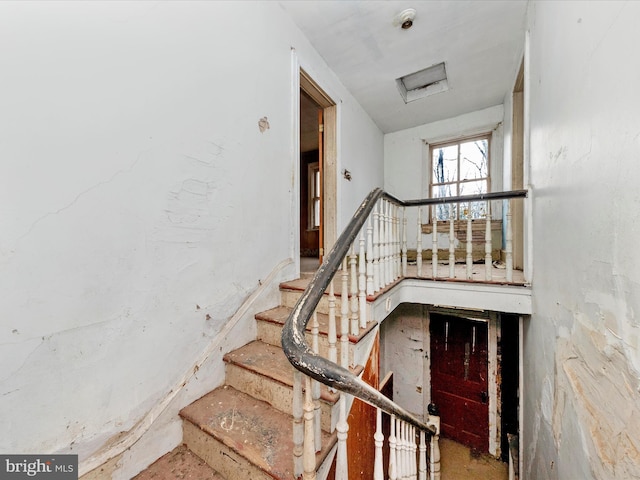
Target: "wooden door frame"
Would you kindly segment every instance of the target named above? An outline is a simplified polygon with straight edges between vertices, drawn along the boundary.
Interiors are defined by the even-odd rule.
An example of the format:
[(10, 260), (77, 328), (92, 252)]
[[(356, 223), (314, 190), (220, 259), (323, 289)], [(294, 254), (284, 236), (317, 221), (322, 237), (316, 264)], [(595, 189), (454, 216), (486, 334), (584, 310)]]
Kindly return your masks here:
[[(488, 337), (487, 347), (488, 351), (488, 372), (489, 414), (487, 420), (489, 427), (489, 435), (488, 442), (490, 454), (495, 456), (499, 454), (501, 417), (498, 407), (499, 398), (498, 383), (499, 378), (498, 371), (498, 338), (500, 330), (500, 316), (496, 312), (478, 311), (473, 311), (443, 307), (429, 306), (426, 310), (425, 316), (426, 320), (423, 327), (428, 339), (426, 345), (427, 351), (423, 363), (425, 384), (430, 386), (427, 390), (424, 415), (427, 416), (427, 406), (432, 401), (431, 394), (432, 379), (431, 372), (432, 340), (430, 334), (432, 314), (438, 314), (473, 321), (483, 321), (487, 323)], [(522, 349), (519, 355), (522, 359)]]
[[(322, 204), (321, 208), (322, 214), (322, 227), (323, 236), (320, 254), (326, 254), (334, 244), (337, 238), (337, 109), (336, 104), (331, 98), (311, 77), (306, 71), (298, 66), (298, 74), (299, 88), (296, 94), (299, 96), (301, 89), (323, 109), (324, 124), (323, 129), (324, 139), (323, 143), (322, 188)], [(297, 134), (299, 137), (299, 113), (297, 117)], [(299, 162), (299, 139), (298, 146), (297, 162)]]
[[(522, 61), (512, 94), (512, 114), (511, 169), (511, 189), (520, 189), (524, 188), (524, 63)], [(513, 267), (519, 269), (524, 270), (524, 206), (522, 201), (513, 202), (514, 207), (512, 224), (513, 236)]]

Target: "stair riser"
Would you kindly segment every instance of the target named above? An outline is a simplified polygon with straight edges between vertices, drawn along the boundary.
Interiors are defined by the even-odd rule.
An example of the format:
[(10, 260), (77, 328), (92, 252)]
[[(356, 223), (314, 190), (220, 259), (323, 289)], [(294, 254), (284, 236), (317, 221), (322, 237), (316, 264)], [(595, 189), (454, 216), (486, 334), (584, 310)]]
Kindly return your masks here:
[[(259, 320), (257, 322), (257, 338), (266, 343), (279, 347), (281, 346), (282, 325), (278, 324)], [(320, 335), (319, 338), (319, 352), (321, 356), (328, 358), (328, 352), (329, 348), (328, 343), (328, 337)], [(338, 338), (337, 345), (337, 357), (339, 363), (341, 352), (340, 341)], [(353, 365), (353, 349), (349, 347), (349, 365)], [(312, 337), (309, 333), (306, 336), (308, 344), (311, 345)]]
[(273, 480), (273, 477), (256, 467), (247, 460), (225, 445), (203, 431), (188, 421), (183, 421), (183, 441), (189, 449), (201, 458), (209, 465), (220, 473), (228, 480)]
[[(293, 392), (291, 387), (250, 371), (244, 368), (231, 364), (227, 364), (226, 369), (226, 384), (234, 388), (255, 398), (266, 402), (278, 410), (286, 414), (291, 414), (292, 410)], [(323, 401), (320, 402), (321, 412), (321, 428), (327, 432), (331, 431), (332, 410), (336, 407)]]
[[(281, 304), (286, 307), (293, 308), (302, 294), (304, 292), (292, 290), (281, 290)], [(328, 301), (328, 296), (325, 294), (321, 299), (316, 310), (319, 313), (328, 314), (329, 310)], [(341, 303), (341, 297), (336, 297), (336, 321), (340, 323)], [(373, 312), (371, 304), (367, 301), (366, 308), (366, 314), (368, 319), (372, 319)]]
[[(286, 307), (293, 308), (301, 296), (303, 292), (295, 290), (281, 290), (281, 304)], [(320, 301), (316, 310), (320, 313), (328, 314), (329, 310), (328, 303), (328, 296), (324, 295)], [(340, 310), (340, 299), (338, 296), (336, 299), (336, 315), (338, 315)]]

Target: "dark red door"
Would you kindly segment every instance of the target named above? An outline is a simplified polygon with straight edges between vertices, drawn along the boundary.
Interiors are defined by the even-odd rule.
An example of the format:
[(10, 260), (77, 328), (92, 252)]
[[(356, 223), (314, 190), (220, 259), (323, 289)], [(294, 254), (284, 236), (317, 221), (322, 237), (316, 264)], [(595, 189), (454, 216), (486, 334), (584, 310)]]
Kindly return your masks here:
[(439, 409), (441, 417), (441, 430), (443, 435), (482, 452), (488, 451), (488, 360), (487, 349), (488, 337), (487, 322), (473, 321), (457, 317), (432, 314), (430, 321), (431, 347), (431, 389), (432, 401)]

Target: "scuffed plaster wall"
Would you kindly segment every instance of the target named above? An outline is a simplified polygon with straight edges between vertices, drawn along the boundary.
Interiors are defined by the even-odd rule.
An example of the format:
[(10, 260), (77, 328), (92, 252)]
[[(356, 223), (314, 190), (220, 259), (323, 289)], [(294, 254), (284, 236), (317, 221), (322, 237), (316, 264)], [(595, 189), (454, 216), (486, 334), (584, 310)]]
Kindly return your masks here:
[[(339, 163), (344, 149), (349, 152), (349, 166), (354, 172), (370, 166), (370, 174), (358, 176), (358, 188), (367, 193), (382, 176), (382, 134), (276, 2), (0, 2), (0, 57), (2, 61), (0, 112), (0, 353), (0, 451), (20, 453), (79, 453), (81, 463), (135, 428), (189, 371), (234, 313), (280, 263), (295, 255), (297, 160), (294, 144), (292, 46), (311, 75), (339, 103)], [(177, 444), (181, 437), (175, 421), (160, 421), (156, 437), (143, 439), (119, 459), (120, 476), (126, 478)], [(185, 402), (223, 381), (220, 363), (197, 374), (184, 398)], [(292, 278), (296, 269), (287, 266), (282, 276)], [(355, 147), (363, 141), (370, 146), (362, 153)]]
[(394, 401), (419, 418), (424, 418), (430, 398), (429, 355), (429, 327), (426, 306), (422, 305), (405, 303), (398, 306), (381, 324), (381, 378), (389, 372), (393, 372)]
[(630, 47), (640, 42), (640, 33), (636, 24), (640, 14), (639, 2), (543, 2), (530, 2), (528, 16), (530, 55), (525, 64), (525, 95), (528, 99), (530, 140), (528, 169), (533, 190), (532, 239), (534, 272), (533, 285), (534, 313), (524, 326), (524, 423), (523, 430), (525, 478), (588, 479), (633, 478), (640, 477), (640, 354), (638, 313), (640, 309), (640, 256), (637, 252), (637, 240), (640, 236), (640, 198), (637, 193), (640, 182), (640, 119), (638, 115), (640, 64), (629, 60)]

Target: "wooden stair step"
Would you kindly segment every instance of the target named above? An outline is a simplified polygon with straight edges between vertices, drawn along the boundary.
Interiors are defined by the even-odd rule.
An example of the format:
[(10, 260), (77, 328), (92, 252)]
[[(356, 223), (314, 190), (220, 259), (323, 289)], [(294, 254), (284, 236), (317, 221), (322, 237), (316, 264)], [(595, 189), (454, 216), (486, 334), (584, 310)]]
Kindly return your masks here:
[(176, 448), (163, 456), (139, 474), (132, 480), (176, 480), (180, 479), (203, 480), (224, 480), (226, 479), (210, 467), (206, 462), (182, 445)]
[[(254, 341), (229, 353), (224, 356), (224, 361), (273, 380), (286, 386), (293, 387), (293, 377), (294, 369), (286, 357), (281, 348), (259, 341)], [(321, 390), (321, 399), (327, 402), (333, 403), (337, 402), (339, 395), (329, 391), (328, 387), (322, 385)]]
[[(293, 460), (292, 417), (277, 410), (268, 404), (227, 386), (223, 386), (211, 392), (182, 410), (180, 414), (183, 419), (184, 443), (195, 453), (213, 466), (230, 480), (263, 479), (293, 479)], [(335, 436), (322, 432), (322, 450), (316, 457), (318, 465), (324, 459), (335, 442)]]
[[(291, 414), (293, 407), (293, 387), (294, 369), (285, 356), (281, 348), (258, 341), (254, 341), (224, 356), (226, 364), (226, 384), (257, 399), (264, 401), (285, 414)], [(340, 395), (330, 391), (327, 386), (321, 385), (320, 393), (321, 397), (320, 407), (322, 412), (321, 419), (321, 428), (326, 431), (332, 431), (332, 423), (337, 417), (337, 401)]]

